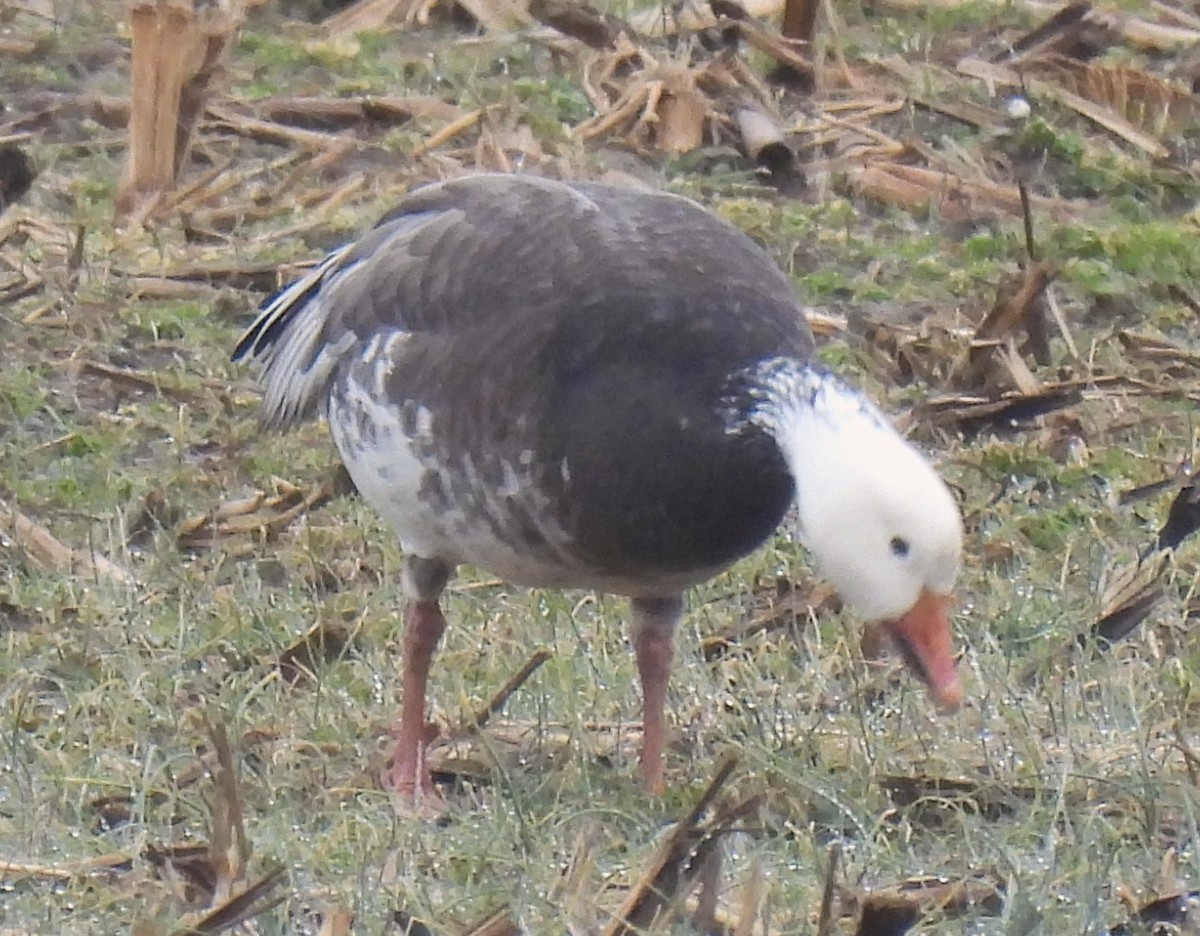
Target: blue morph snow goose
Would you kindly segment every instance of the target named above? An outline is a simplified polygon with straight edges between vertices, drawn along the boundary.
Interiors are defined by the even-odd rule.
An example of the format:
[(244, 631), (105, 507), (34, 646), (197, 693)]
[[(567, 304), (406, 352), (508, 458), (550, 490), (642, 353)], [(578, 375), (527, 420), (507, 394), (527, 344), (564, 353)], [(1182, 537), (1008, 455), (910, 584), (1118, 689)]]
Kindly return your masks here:
[(953, 709), (963, 698), (952, 649), (949, 607), (961, 553), (961, 516), (943, 480), (867, 399), (815, 360), (813, 338), (785, 276), (751, 239), (683, 197), (607, 185), (505, 175), (474, 175), (412, 191), (360, 240), (336, 251), (266, 305), (233, 354), (260, 362), (264, 423), (282, 429), (323, 413), (342, 459), (363, 497), (395, 531), (407, 556), (402, 703), (390, 780), (402, 796), (435, 795), (424, 755), (426, 692), (430, 664), (446, 624), (438, 600), (456, 566), (468, 563), (517, 584), (590, 589), (631, 598), (632, 640), (643, 693), (642, 781), (650, 792), (664, 789), (664, 705), (683, 593), (762, 545), (796, 502), (800, 534), (820, 570), (861, 615), (883, 624), (938, 704)]

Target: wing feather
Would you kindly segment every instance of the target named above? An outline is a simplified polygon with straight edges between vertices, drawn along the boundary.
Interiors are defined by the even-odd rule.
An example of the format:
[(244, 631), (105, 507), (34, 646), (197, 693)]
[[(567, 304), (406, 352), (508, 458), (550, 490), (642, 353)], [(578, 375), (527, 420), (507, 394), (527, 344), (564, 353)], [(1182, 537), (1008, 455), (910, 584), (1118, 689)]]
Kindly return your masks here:
[[(373, 263), (380, 255), (400, 251), (442, 212), (421, 211), (389, 216), (360, 240), (337, 248), (308, 273), (273, 297), (241, 338), (232, 355), (234, 362), (249, 358), (260, 365), (260, 384), (263, 390), (261, 421), (270, 428), (286, 429), (325, 411), (334, 374), (346, 355), (371, 338), (359, 332), (364, 323), (363, 294), (371, 292), (367, 279), (384, 269)], [(402, 330), (399, 315), (388, 314), (388, 323), (393, 330)]]

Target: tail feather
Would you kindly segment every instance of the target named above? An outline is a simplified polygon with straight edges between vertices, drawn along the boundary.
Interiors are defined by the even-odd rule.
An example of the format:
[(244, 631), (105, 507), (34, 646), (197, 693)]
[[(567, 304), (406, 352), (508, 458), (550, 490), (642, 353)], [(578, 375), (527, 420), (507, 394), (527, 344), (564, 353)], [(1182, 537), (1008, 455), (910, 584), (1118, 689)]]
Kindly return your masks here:
[(231, 356), (232, 361), (239, 362), (246, 359), (262, 359), (270, 349), (280, 338), (288, 325), (314, 296), (331, 270), (335, 269), (353, 245), (348, 244), (330, 254), (301, 278), (292, 283), (271, 298), (262, 308), (260, 314), (240, 339)]
[(330, 317), (324, 290), (333, 282), (351, 273), (358, 264), (345, 267), (341, 264), (354, 245), (350, 244), (332, 253), (303, 277), (287, 287), (270, 301), (236, 346), (231, 359), (237, 362), (248, 358), (261, 363), (261, 383), (264, 393), (261, 415), (264, 424), (272, 428), (287, 428), (315, 415), (325, 405), (329, 381), (345, 341), (353, 342), (353, 333), (344, 333), (334, 345), (328, 345), (326, 325)]

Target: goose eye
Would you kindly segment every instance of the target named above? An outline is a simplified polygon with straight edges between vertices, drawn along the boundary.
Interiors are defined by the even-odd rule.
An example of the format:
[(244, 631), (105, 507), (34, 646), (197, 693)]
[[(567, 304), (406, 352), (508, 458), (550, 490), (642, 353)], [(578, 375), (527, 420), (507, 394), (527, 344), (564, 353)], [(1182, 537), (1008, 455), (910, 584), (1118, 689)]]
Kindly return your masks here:
[(910, 546), (907, 540), (899, 536), (894, 536), (890, 541), (890, 549), (893, 555), (899, 558), (906, 558), (910, 551)]

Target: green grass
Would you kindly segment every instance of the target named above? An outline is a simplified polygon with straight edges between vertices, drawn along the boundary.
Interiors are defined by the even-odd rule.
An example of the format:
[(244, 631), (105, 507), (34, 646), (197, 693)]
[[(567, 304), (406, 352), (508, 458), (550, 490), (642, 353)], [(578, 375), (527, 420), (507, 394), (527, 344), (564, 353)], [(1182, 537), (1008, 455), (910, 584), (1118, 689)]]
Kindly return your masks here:
[[(146, 847), (206, 840), (212, 820), (213, 781), (189, 776), (208, 741), (205, 719), (223, 721), (235, 742), (253, 871), (277, 862), (288, 870), (283, 904), (258, 920), (258, 933), (316, 932), (320, 908), (341, 903), (356, 912), (356, 932), (383, 932), (398, 908), (455, 929), (506, 902), (531, 932), (563, 932), (567, 915), (597, 930), (647, 864), (666, 822), (690, 808), (725, 753), (739, 754), (733, 789), (768, 793), (756, 830), (730, 839), (723, 881), (733, 903), (752, 866), (764, 869), (773, 932), (813, 933), (830, 843), (841, 844), (847, 885), (876, 888), (922, 874), (999, 876), (1011, 896), (1001, 916), (930, 920), (929, 933), (1095, 933), (1124, 918), (1119, 888), (1146, 899), (1165, 887), (1197, 884), (1197, 798), (1174, 727), (1195, 744), (1199, 655), (1187, 609), (1197, 572), (1196, 545), (1184, 546), (1165, 579), (1166, 596), (1131, 640), (1105, 653), (1068, 650), (1103, 610), (1102, 590), (1155, 535), (1169, 496), (1116, 509), (1109, 494), (1159, 479), (1193, 448), (1192, 404), (1117, 393), (1093, 394), (1075, 408), (1089, 452), (1084, 465), (1057, 461), (1039, 429), (927, 436), (971, 524), (957, 620), (970, 703), (957, 717), (936, 717), (913, 680), (861, 657), (857, 619), (835, 615), (746, 639), (731, 655), (706, 663), (698, 643), (754, 614), (777, 581), (806, 581), (807, 557), (787, 533), (690, 597), (668, 706), (675, 737), (666, 796), (648, 800), (635, 786), (638, 697), (622, 602), (609, 597), (508, 588), (466, 569), (446, 597), (451, 624), (432, 677), (435, 718), (445, 727), (462, 725), (539, 646), (554, 653), (481, 736), (463, 739), (463, 771), (479, 780), (456, 794), (444, 824), (397, 816), (378, 781), (400, 692), (401, 554), (392, 536), (359, 500), (338, 497), (264, 543), (243, 536), (191, 551), (176, 544), (176, 525), (282, 478), (306, 488), (329, 476), (337, 457), (323, 427), (266, 437), (255, 427), (256, 392), (227, 355), (260, 296), (221, 288), (174, 300), (134, 298), (118, 271), (157, 271), (184, 262), (303, 260), (373, 220), (410, 171), (404, 155), (437, 125), (420, 121), (381, 134), (376, 143), (393, 161), (319, 231), (274, 238), (297, 219), (286, 214), (241, 224), (219, 244), (186, 244), (177, 225), (121, 233), (110, 222), (120, 151), (90, 151), (59, 137), (34, 146), (44, 174), (21, 211), (58, 230), (9, 245), (48, 278), (42, 292), (0, 310), (0, 495), (75, 548), (93, 548), (137, 573), (137, 589), (42, 565), (9, 534), (0, 534), (0, 861), (56, 867), (119, 852), (130, 866), (63, 879), (0, 869), (0, 928), (37, 933), (127, 933), (136, 920), (178, 921), (188, 909), (143, 858)], [(674, 158), (655, 168), (676, 189), (700, 198), (765, 245), (794, 279), (802, 301), (842, 314), (920, 308), (935, 326), (976, 322), (1024, 254), (1020, 223), (1002, 219), (965, 227), (864, 203), (836, 182), (823, 198), (780, 198), (761, 188), (734, 152)], [(1193, 220), (1172, 207), (1195, 195), (1194, 184), (1131, 158), (1102, 158), (1067, 115), (1049, 114), (1046, 192), (1093, 197), (1097, 208), (1070, 225), (1039, 218), (1039, 243), (1062, 270), (1055, 287), (1084, 360), (1071, 359), (1057, 334), (1044, 380), (1101, 371), (1195, 387), (1194, 376), (1127, 359), (1111, 336), (1124, 327), (1195, 347), (1200, 323), (1165, 287), (1191, 288), (1199, 266)], [(590, 112), (575, 74), (521, 37), (456, 47), (451, 28), (362, 38), (357, 56), (302, 44), (316, 28), (283, 28), (267, 12), (246, 27), (230, 65), (238, 95), (429, 93), (518, 113), (545, 150), (594, 175), (618, 160), (605, 150), (579, 154), (567, 130)], [(878, 20), (852, 10), (848, 49), (921, 50), (944, 31), (968, 35), (994, 22), (991, 6)], [(936, 391), (918, 381), (897, 387), (880, 351), (853, 325), (845, 340), (822, 344), (821, 355), (898, 410)], [(959, 799), (896, 807), (882, 785), (892, 775), (976, 780), (1029, 795), (998, 816)], [(94, 30), (112, 32), (119, 5), (99, 3), (63, 28), (47, 61), (21, 66), (15, 86), (77, 87), (84, 80), (68, 68)], [(275, 674), (278, 657), (318, 620), (344, 622), (354, 641), (310, 683), (291, 687)], [(154, 374), (167, 390), (158, 394), (71, 368), (80, 358)], [(554, 890), (582, 835), (595, 865), (580, 894)], [(80, 222), (88, 231), (80, 282), (68, 284), (65, 247)], [(277, 159), (280, 151), (228, 144), (242, 166)], [(93, 79), (119, 88), (125, 63), (119, 59)], [(100, 799), (118, 798), (125, 813), (113, 821)], [(57, 311), (28, 324), (24, 318), (49, 301)], [(1161, 881), (1163, 858), (1174, 850), (1177, 870)]]

